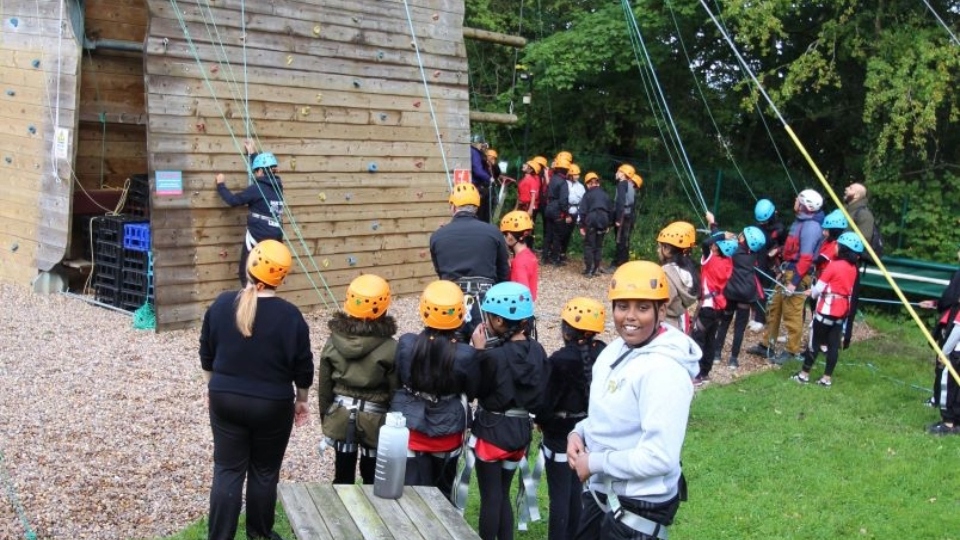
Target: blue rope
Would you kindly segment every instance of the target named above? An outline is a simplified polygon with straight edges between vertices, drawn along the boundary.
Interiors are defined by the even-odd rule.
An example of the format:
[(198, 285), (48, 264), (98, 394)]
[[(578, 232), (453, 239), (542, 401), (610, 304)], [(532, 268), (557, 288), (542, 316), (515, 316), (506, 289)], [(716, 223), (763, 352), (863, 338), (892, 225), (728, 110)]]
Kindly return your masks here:
[(3, 486), (9, 500), (19, 519), (24, 530), (24, 539), (29, 540), (37, 540), (37, 534), (32, 528), (26, 515), (25, 510), (21, 504), (15, 487), (7, 472), (5, 456), (2, 450), (0, 450), (0, 482), (2, 482)]

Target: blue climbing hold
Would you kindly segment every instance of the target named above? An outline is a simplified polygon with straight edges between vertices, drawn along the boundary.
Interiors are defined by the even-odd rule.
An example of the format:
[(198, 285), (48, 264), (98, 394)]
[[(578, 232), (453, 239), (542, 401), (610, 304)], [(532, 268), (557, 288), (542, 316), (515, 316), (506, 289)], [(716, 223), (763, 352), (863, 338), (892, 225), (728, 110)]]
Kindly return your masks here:
[(31, 65), (35, 68), (39, 68), (41, 63), (39, 59), (34, 59), (31, 63)]
[(35, 134), (36, 132), (37, 131), (35, 126), (33, 125), (29, 125), (27, 129), (30, 134)]
[(16, 17), (14, 17), (10, 19), (10, 22), (11, 26), (15, 28), (18, 27), (19, 21)]
[(15, 96), (16, 92), (14, 90), (10, 89), (6, 90), (6, 95), (9, 96)]
[(368, 164), (368, 169), (367, 167), (368, 172), (373, 173), (377, 172), (378, 168), (377, 164), (372, 162)]
[(352, 256), (348, 256), (347, 260), (349, 265), (351, 266), (355, 266), (357, 264), (357, 260), (356, 257)]

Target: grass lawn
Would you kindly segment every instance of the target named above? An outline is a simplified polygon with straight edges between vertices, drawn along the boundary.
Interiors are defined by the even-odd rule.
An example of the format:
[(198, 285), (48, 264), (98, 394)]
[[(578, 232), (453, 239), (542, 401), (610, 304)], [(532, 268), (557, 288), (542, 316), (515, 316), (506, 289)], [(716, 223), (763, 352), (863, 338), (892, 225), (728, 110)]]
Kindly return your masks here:
[[(728, 386), (712, 386), (698, 392), (693, 404), (683, 458), (690, 489), (690, 500), (683, 504), (670, 534), (673, 539), (797, 539), (874, 538), (960, 539), (960, 436), (936, 437), (925, 434), (925, 427), (939, 419), (937, 412), (920, 404), (929, 397), (932, 374), (931, 353), (911, 321), (870, 317), (870, 323), (879, 335), (842, 352), (832, 388), (798, 384), (787, 378), (800, 366), (793, 362), (778, 370), (752, 375)], [(170, 538), (180, 540), (204, 539), (205, 524), (199, 523)], [(529, 531), (517, 533), (516, 538), (546, 539), (546, 522), (532, 524)], [(473, 488), (466, 520), (476, 527), (478, 502), (477, 490)], [(540, 484), (541, 515), (547, 517), (546, 485)], [(293, 538), (285, 519), (277, 530), (287, 538)], [(822, 355), (811, 377), (816, 381), (823, 369)]]

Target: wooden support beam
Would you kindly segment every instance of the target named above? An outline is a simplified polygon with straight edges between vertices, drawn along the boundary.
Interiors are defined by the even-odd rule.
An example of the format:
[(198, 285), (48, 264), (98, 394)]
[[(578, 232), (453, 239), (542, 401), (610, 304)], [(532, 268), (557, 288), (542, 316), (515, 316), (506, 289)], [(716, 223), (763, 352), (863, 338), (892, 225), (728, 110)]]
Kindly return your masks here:
[(471, 123), (484, 123), (507, 124), (515, 124), (518, 122), (518, 118), (515, 114), (499, 113), (476, 111), (470, 111), (469, 116)]
[(463, 38), (489, 42), (519, 48), (525, 47), (527, 40), (522, 37), (469, 27), (463, 27)]

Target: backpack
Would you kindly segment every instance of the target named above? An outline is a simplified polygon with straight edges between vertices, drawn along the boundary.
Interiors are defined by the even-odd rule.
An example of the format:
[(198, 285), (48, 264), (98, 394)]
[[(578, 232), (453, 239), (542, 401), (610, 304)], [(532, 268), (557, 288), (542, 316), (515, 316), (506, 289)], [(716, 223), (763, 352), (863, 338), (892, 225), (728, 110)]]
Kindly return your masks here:
[[(873, 224), (873, 228), (870, 232), (869, 242), (870, 246), (876, 254), (877, 258), (882, 258), (884, 251), (884, 243), (876, 216), (874, 216)], [(866, 207), (860, 207), (854, 213), (853, 218), (856, 222), (858, 214)], [(866, 235), (868, 231), (860, 231)]]

